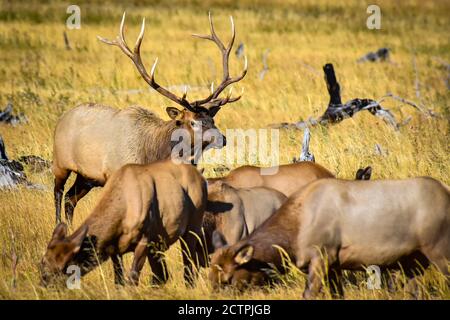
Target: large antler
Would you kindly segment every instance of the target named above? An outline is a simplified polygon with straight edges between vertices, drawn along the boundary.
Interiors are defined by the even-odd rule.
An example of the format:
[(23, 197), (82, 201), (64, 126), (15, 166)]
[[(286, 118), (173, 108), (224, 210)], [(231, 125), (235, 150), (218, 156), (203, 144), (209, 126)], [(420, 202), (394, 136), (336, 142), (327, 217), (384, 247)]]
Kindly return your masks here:
[(141, 59), (140, 52), (140, 47), (143, 39), (145, 27), (145, 17), (143, 20), (140, 32), (133, 51), (129, 48), (125, 40), (124, 31), (125, 11), (120, 24), (119, 34), (115, 40), (110, 40), (97, 36), (99, 40), (109, 45), (113, 45), (117, 46), (132, 60), (143, 79), (154, 89), (164, 96), (193, 112), (199, 112), (206, 109), (202, 106), (208, 103), (209, 107), (214, 106), (221, 106), (239, 100), (241, 96), (231, 98), (231, 92), (224, 98), (218, 98), (219, 94), (230, 84), (240, 81), (247, 74), (247, 59), (245, 56), (245, 65), (244, 70), (241, 75), (235, 78), (230, 78), (228, 68), (228, 61), (235, 37), (235, 29), (233, 19), (231, 16), (232, 34), (232, 38), (227, 48), (222, 43), (215, 33), (210, 13), (209, 18), (212, 36), (193, 35), (195, 36), (213, 41), (218, 45), (222, 53), (224, 74), (222, 82), (214, 91), (213, 84), (211, 87), (211, 94), (207, 98), (190, 103), (186, 100), (187, 92), (187, 88), (181, 98), (174, 94), (157, 83), (154, 79), (154, 75), (158, 59), (157, 57), (149, 75), (146, 70)]
[(192, 106), (200, 106), (209, 103), (210, 106), (221, 106), (227, 103), (235, 102), (241, 98), (240, 96), (231, 99), (231, 92), (224, 98), (217, 98), (226, 87), (243, 79), (247, 73), (248, 63), (246, 55), (244, 58), (244, 69), (241, 75), (234, 78), (231, 78), (229, 74), (229, 56), (233, 46), (235, 38), (235, 25), (232, 16), (230, 16), (232, 36), (227, 48), (218, 37), (215, 31), (210, 11), (209, 13), (209, 19), (211, 35), (205, 35), (193, 34), (194, 37), (205, 39), (212, 41), (217, 45), (222, 54), (223, 76), (222, 81), (218, 87), (214, 90), (212, 83), (211, 88), (211, 94), (207, 98), (193, 102)]
[(187, 109), (193, 112), (198, 112), (199, 110), (191, 105), (186, 99), (187, 91), (185, 90), (184, 94), (181, 98), (174, 94), (157, 83), (154, 79), (154, 75), (158, 59), (157, 57), (149, 75), (146, 70), (141, 59), (140, 52), (140, 47), (143, 39), (145, 27), (145, 17), (143, 20), (140, 32), (132, 52), (125, 41), (124, 33), (125, 11), (121, 21), (119, 34), (115, 40), (110, 40), (97, 36), (99, 40), (109, 45), (113, 45), (117, 46), (132, 60), (143, 79), (154, 89), (161, 94), (166, 97)]

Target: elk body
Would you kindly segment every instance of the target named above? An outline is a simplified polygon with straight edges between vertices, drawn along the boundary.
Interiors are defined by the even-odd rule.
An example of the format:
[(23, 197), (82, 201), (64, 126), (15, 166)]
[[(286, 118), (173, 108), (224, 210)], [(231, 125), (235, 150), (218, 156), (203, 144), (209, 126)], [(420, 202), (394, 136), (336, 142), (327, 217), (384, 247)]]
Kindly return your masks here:
[(220, 232), (220, 234), (228, 244), (233, 244), (250, 234), (260, 225), (279, 209), (286, 200), (288, 198), (280, 192), (266, 187), (242, 188), (234, 188), (224, 183), (217, 182), (212, 188), (208, 187), (208, 201), (204, 216), (203, 229), (206, 242), (206, 253), (211, 254), (214, 248), (212, 244), (213, 240), (213, 234), (220, 235), (214, 231)]
[[(234, 43), (235, 34), (234, 21), (231, 17), (232, 35), (229, 45), (225, 46), (215, 33), (211, 17), (209, 15), (211, 35), (193, 35), (201, 38), (210, 40), (217, 44), (222, 55), (223, 73), (222, 81), (215, 89), (212, 85), (210, 95), (204, 99), (190, 102), (186, 99), (187, 91), (180, 97), (167, 90), (155, 81), (154, 76), (157, 60), (148, 74), (139, 54), (144, 33), (145, 21), (143, 21), (141, 30), (133, 51), (127, 46), (124, 36), (125, 13), (121, 22), (119, 35), (116, 40), (111, 41), (98, 37), (102, 42), (119, 47), (133, 62), (141, 76), (153, 89), (181, 106), (182, 110), (172, 107), (166, 109), (171, 120), (165, 121), (146, 109), (135, 106), (120, 110), (97, 104), (87, 104), (81, 105), (65, 113), (58, 121), (54, 135), (53, 172), (55, 177), (54, 193), (57, 223), (61, 221), (61, 204), (65, 184), (71, 172), (77, 173), (76, 180), (65, 196), (65, 206), (66, 218), (70, 223), (76, 203), (95, 186), (103, 186), (112, 174), (122, 166), (128, 163), (146, 164), (155, 161), (169, 158), (174, 146), (178, 142), (171, 139), (175, 130), (182, 129), (190, 139), (179, 142), (185, 144), (190, 153), (182, 156), (194, 162), (206, 148), (222, 148), (227, 141), (214, 124), (214, 117), (223, 105), (239, 100), (240, 96), (231, 98), (231, 92), (225, 97), (219, 97), (226, 87), (243, 79), (247, 71), (247, 58), (243, 73), (236, 77), (230, 77), (228, 62), (230, 53)], [(200, 135), (201, 141), (196, 137)]]
[[(305, 161), (296, 163), (281, 165), (277, 169), (273, 168), (262, 168), (254, 166), (243, 166), (233, 170), (226, 176), (221, 178), (214, 178), (208, 179), (208, 185), (211, 186), (218, 181), (229, 185), (236, 188), (268, 187), (276, 190), (282, 193), (288, 197), (300, 188), (313, 181), (324, 178), (334, 178), (334, 175), (328, 170), (320, 165), (313, 162)], [(264, 174), (262, 170), (267, 170), (266, 173), (277, 172), (274, 174)]]
[(187, 164), (175, 164), (169, 160), (146, 165), (127, 164), (115, 172), (108, 180), (104, 188), (102, 197), (92, 212), (77, 230), (71, 235), (67, 236), (67, 227), (63, 222), (57, 225), (41, 263), (41, 273), (44, 284), (51, 282), (54, 276), (65, 273), (68, 265), (78, 265), (83, 275), (111, 257), (114, 265), (116, 283), (123, 283), (123, 273), (121, 259), (122, 255), (128, 252), (134, 252), (134, 258), (129, 276), (130, 282), (137, 284), (140, 272), (147, 258), (154, 274), (154, 282), (163, 282), (167, 280), (167, 268), (160, 252), (165, 250), (172, 244), (181, 238), (186, 281), (191, 282), (193, 273), (190, 256), (195, 250), (196, 238), (200, 233), (203, 215), (207, 199), (206, 181), (193, 165)]
[(271, 265), (283, 271), (283, 265), (278, 247), (283, 248), (298, 268), (308, 271), (308, 287), (304, 294), (307, 298), (316, 296), (322, 285), (321, 275), (328, 274), (328, 282), (333, 293), (342, 295), (341, 276), (341, 269), (361, 270), (370, 265), (378, 265), (383, 270), (403, 268), (406, 276), (412, 279), (431, 263), (436, 265), (449, 281), (448, 261), (450, 260), (450, 190), (440, 182), (431, 178), (417, 178), (404, 180), (350, 181), (331, 179), (322, 179), (308, 185), (297, 192), (271, 217), (248, 237), (231, 246), (226, 246), (218, 240), (214, 245), (221, 248), (214, 253), (211, 262), (212, 267), (210, 275), (213, 284), (239, 284), (244, 283), (261, 284), (269, 279), (265, 270)]

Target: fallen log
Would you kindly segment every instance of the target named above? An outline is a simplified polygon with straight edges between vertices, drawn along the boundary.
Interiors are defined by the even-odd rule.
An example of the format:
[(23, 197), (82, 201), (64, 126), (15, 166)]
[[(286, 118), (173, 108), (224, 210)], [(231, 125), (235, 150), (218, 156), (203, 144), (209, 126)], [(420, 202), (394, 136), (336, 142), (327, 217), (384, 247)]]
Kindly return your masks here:
[(22, 164), (18, 161), (14, 160), (10, 160), (7, 155), (5, 145), (3, 140), (0, 135), (0, 189), (12, 189), (17, 187), (22, 184), (28, 188), (35, 189), (43, 189), (45, 188), (41, 185), (34, 184), (28, 181), (26, 174), (24, 172), (24, 168)]

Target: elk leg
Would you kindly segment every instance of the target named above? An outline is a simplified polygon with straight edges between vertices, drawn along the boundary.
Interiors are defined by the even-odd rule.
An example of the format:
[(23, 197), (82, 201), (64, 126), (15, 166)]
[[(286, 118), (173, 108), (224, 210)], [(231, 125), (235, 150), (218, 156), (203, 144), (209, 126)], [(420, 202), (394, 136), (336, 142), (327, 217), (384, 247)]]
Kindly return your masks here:
[[(196, 249), (195, 251), (199, 261), (199, 266), (204, 268), (208, 268), (209, 266), (209, 259), (208, 254), (213, 253), (212, 246), (212, 244), (208, 244), (206, 238), (207, 237), (206, 233), (202, 231), (201, 236), (201, 242), (197, 242), (196, 245)], [(211, 236), (208, 237), (211, 238)]]
[(54, 200), (56, 212), (55, 214), (56, 218), (56, 222), (57, 224), (61, 222), (61, 206), (62, 198), (64, 190), (64, 186), (70, 174), (70, 171), (63, 169), (55, 168), (55, 166), (53, 170), (55, 175), (54, 184)]
[(73, 213), (78, 201), (82, 198), (92, 189), (92, 185), (88, 183), (84, 177), (79, 174), (77, 174), (76, 180), (65, 196), (65, 213), (67, 222), (71, 225), (73, 218)]
[(197, 270), (199, 269), (196, 249), (198, 241), (202, 237), (201, 232), (202, 223), (203, 219), (203, 212), (196, 212), (193, 216), (189, 222), (189, 226), (181, 239), (181, 244), (183, 260), (184, 268), (184, 278), (187, 286), (194, 286), (194, 282), (197, 276)]
[(344, 295), (343, 288), (341, 278), (342, 280), (342, 271), (339, 265), (336, 262), (336, 265), (331, 268), (328, 272), (328, 282), (330, 289), (331, 294), (333, 298), (343, 299)]
[(122, 255), (113, 255), (112, 254), (111, 259), (113, 263), (115, 280), (115, 284), (123, 286), (125, 283), (123, 267)]
[(148, 249), (147, 245), (147, 241), (146, 239), (142, 239), (138, 244), (135, 249), (134, 254), (134, 256), (131, 269), (128, 277), (129, 279), (130, 284), (138, 286), (139, 280), (140, 273), (144, 265), (147, 254)]
[(304, 291), (303, 298), (307, 299), (315, 298), (320, 291), (322, 287), (322, 278), (324, 275), (324, 264), (320, 256), (321, 255), (315, 255), (311, 260), (309, 265), (307, 289)]
[(382, 272), (382, 276), (381, 278), (383, 287), (387, 288), (389, 293), (394, 293), (396, 289), (396, 285), (394, 279), (395, 275), (390, 273), (388, 270), (383, 270)]
[(345, 274), (346, 279), (347, 281), (350, 285), (358, 287), (358, 283), (356, 273), (356, 271), (347, 271)]
[(166, 262), (163, 255), (162, 254), (158, 252), (154, 252), (153, 250), (149, 250), (148, 256), (148, 260), (152, 270), (153, 275), (152, 279), (152, 283), (156, 285), (161, 285), (166, 283), (169, 277), (168, 275), (168, 271)]
[(446, 257), (442, 254), (437, 254), (436, 252), (436, 248), (433, 253), (433, 251), (425, 253), (430, 262), (435, 265), (438, 269), (446, 278), (446, 282), (448, 287), (450, 288), (450, 273), (448, 265), (448, 261)]
[(405, 270), (405, 275), (407, 278), (407, 280), (405, 288), (406, 293), (410, 296), (408, 297), (415, 300), (419, 298), (420, 294), (418, 285), (417, 280), (417, 275), (412, 268)]

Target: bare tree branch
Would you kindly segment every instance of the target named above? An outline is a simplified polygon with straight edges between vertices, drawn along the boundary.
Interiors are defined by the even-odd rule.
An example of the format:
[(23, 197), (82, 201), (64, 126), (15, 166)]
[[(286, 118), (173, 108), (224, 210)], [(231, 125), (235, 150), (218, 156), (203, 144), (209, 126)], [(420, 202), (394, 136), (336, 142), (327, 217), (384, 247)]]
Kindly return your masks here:
[(263, 54), (262, 58), (263, 68), (259, 75), (259, 79), (262, 80), (263, 80), (265, 76), (269, 69), (267, 62), (267, 57), (270, 51), (270, 49), (266, 49), (264, 53)]
[(303, 138), (302, 149), (300, 155), (298, 159), (294, 157), (293, 159), (293, 163), (303, 162), (304, 161), (308, 161), (315, 162), (315, 158), (313, 154), (309, 151), (310, 135), (310, 131), (308, 127), (304, 127), (304, 134)]
[(64, 42), (66, 50), (71, 50), (70, 42), (69, 41), (66, 31), (64, 31), (63, 34)]

